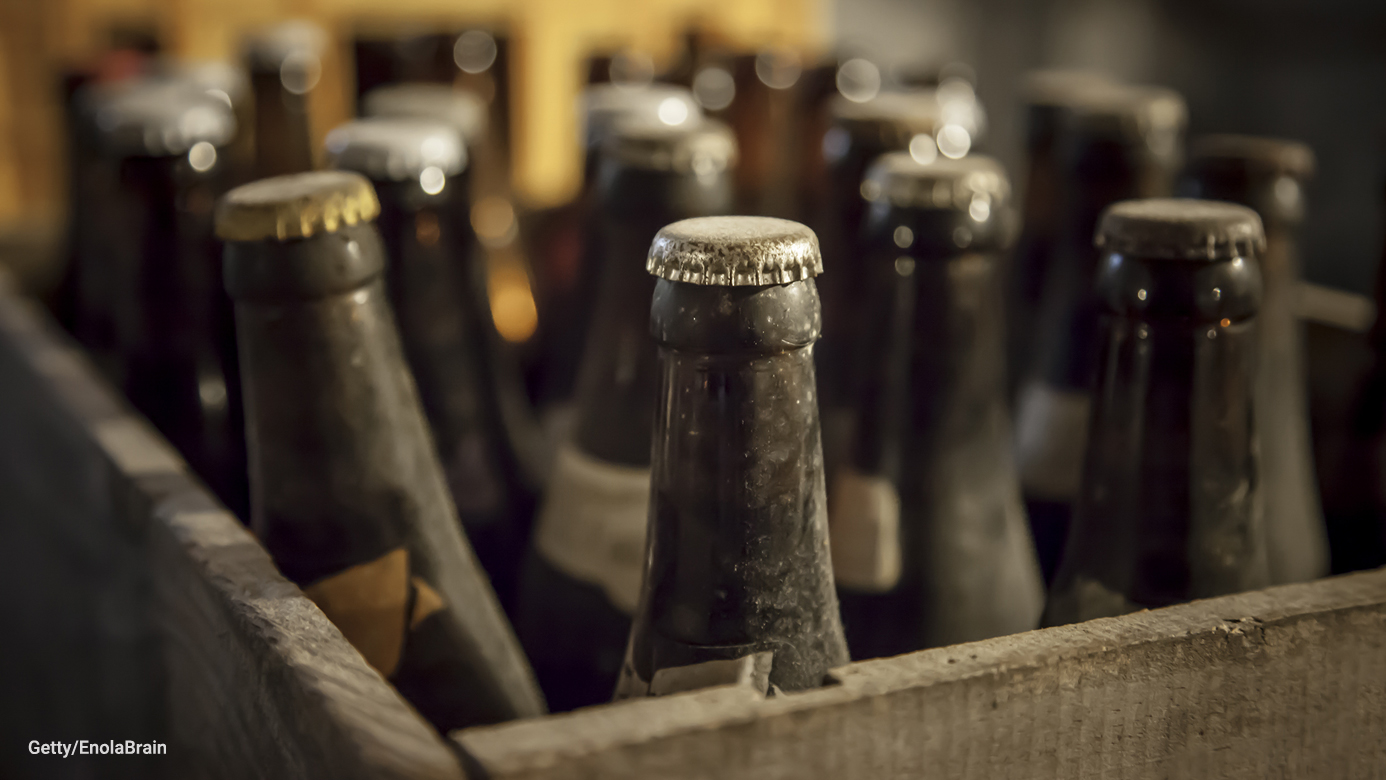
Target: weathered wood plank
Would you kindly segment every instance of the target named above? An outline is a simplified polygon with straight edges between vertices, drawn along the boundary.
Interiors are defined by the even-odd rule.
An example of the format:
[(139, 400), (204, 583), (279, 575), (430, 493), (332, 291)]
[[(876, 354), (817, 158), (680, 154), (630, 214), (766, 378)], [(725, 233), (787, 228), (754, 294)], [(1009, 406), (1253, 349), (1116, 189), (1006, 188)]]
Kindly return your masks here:
[(729, 688), (614, 705), (529, 721), (455, 732), (453, 738), (493, 780), (568, 778), (903, 778), (1289, 778), (1373, 778), (1386, 776), (1386, 569), (1096, 621), (850, 665), (834, 672), (840, 685), (764, 701), (748, 691)]
[[(0, 625), (6, 626), (0, 659), (12, 673), (1, 677), (6, 704), (0, 728), (6, 747), (0, 773), (8, 777), (407, 778), (463, 778), (456, 754), (357, 653), (297, 587), (280, 576), (260, 544), (189, 475), (181, 458), (95, 378), (89, 365), (34, 306), (0, 289), (0, 577), (21, 598), (0, 600)], [(144, 739), (168, 742), (169, 756), (153, 760), (33, 758), (11, 749), (34, 739)]]

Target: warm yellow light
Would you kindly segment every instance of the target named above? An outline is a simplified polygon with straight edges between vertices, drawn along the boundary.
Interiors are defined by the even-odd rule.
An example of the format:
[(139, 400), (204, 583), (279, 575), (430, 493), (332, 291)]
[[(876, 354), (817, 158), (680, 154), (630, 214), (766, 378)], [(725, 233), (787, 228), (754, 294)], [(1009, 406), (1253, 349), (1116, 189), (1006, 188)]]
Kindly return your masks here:
[(499, 335), (509, 343), (522, 343), (532, 337), (538, 327), (538, 313), (528, 276), (518, 262), (502, 253), (493, 253), (488, 258), (488, 296), (494, 325)]
[(488, 196), (479, 199), (473, 206), (471, 212), (471, 220), (473, 228), (479, 240), (488, 247), (500, 247), (509, 244), (515, 237), (517, 231), (514, 208), (509, 201), (500, 197)]

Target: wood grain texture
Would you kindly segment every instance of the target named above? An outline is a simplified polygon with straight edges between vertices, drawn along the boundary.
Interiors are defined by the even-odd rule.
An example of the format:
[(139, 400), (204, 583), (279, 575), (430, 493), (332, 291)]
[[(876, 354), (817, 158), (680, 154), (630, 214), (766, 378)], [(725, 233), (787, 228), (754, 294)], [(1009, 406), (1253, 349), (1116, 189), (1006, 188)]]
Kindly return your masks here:
[[(5, 674), (0, 774), (9, 777), (399, 778), (460, 780), (464, 775), (454, 752), (357, 653), (299, 589), (280, 575), (259, 543), (187, 473), (185, 464), (143, 421), (131, 415), (95, 377), (89, 365), (33, 305), (0, 289), (0, 558), (1, 582), (25, 597), (0, 602), (0, 621), (6, 629), (0, 660), (24, 675)], [(41, 760), (18, 754), (33, 739), (147, 739), (168, 742), (169, 755), (159, 760)]]
[(915, 778), (1298, 778), (1374, 778), (1386, 776), (1386, 570), (1380, 570), (849, 665), (834, 672), (839, 685), (763, 701), (747, 690), (731, 688), (605, 706), (518, 723), (455, 732), (452, 737), (493, 780), (568, 778)]

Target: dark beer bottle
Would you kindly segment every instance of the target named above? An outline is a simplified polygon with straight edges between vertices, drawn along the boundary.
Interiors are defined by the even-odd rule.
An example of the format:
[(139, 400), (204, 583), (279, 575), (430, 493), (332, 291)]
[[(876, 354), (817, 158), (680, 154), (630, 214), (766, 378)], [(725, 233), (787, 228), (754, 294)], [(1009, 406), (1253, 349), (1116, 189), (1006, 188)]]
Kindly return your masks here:
[(1035, 628), (1043, 605), (1043, 588), (1011, 454), (1012, 439), (1004, 383), (1004, 325), (1000, 257), (1010, 241), (1010, 182), (996, 161), (979, 155), (921, 165), (905, 152), (887, 154), (872, 167), (862, 190), (871, 202), (866, 221), (864, 325), (856, 350), (855, 432), (843, 466), (834, 474), (829, 513), (834, 567), (849, 644), (858, 658), (881, 657)]
[(831, 104), (833, 122), (822, 143), (829, 184), (826, 213), (815, 222), (825, 256), (844, 272), (820, 284), (826, 337), (818, 348), (823, 413), (829, 468), (835, 470), (844, 436), (850, 428), (848, 381), (861, 310), (863, 275), (856, 264), (866, 256), (860, 236), (866, 205), (860, 191), (868, 167), (877, 157), (888, 152), (911, 150), (918, 161), (929, 163), (938, 157), (935, 139), (939, 118), (937, 102), (930, 91), (884, 92), (860, 101), (842, 95)]
[(1059, 143), (1065, 115), (1100, 90), (1114, 88), (1114, 83), (1100, 75), (1083, 71), (1040, 71), (1028, 74), (1025, 85), (1025, 137), (1026, 171), (1022, 204), (1023, 223), (1009, 272), (1007, 309), (1008, 393), (1014, 395), (1016, 384), (1028, 373), (1038, 308), (1061, 228), (1060, 224), (1063, 170)]
[(318, 85), (322, 74), (322, 59), (328, 43), (327, 33), (315, 24), (300, 19), (273, 25), (253, 34), (245, 40), (244, 56), (250, 74), (254, 103), (255, 177), (260, 178), (307, 171), (314, 169), (313, 150), (309, 119), (309, 96)]
[(470, 234), (456, 235), (455, 200), (467, 200), (467, 155), (461, 139), (451, 127), (427, 120), (374, 118), (352, 121), (329, 132), (325, 147), (331, 167), (354, 171), (370, 179), (382, 206), (377, 224), (387, 257), (386, 287), (398, 324), (401, 339), (462, 526), (503, 605), (511, 605), (535, 498), (522, 474), (508, 437), (493, 385), (487, 380), (486, 323), (471, 296), (471, 288), (464, 275), (469, 268)]
[(539, 396), (542, 404), (563, 406), (571, 402), (584, 346), (594, 316), (593, 307), (603, 273), (602, 260), (605, 254), (598, 231), (590, 229), (598, 208), (596, 204), (598, 175), (604, 142), (621, 122), (640, 122), (678, 127), (697, 125), (703, 115), (688, 89), (662, 84), (634, 87), (605, 83), (586, 88), (580, 101), (584, 127), (584, 167), (582, 192), (548, 232), (536, 267), (539, 291), (546, 315), (541, 347), (543, 372)]
[(1098, 266), (1098, 252), (1092, 245), (1093, 232), (1105, 207), (1124, 199), (1169, 195), (1177, 169), (1186, 110), (1182, 98), (1167, 90), (1145, 87), (1119, 87), (1096, 92), (1063, 114), (1059, 141), (1063, 178), (1059, 234), (1044, 285), (1031, 353), (1031, 364), (1020, 383), (1016, 404), (1016, 450), (1022, 489), (1043, 572), (1049, 581), (1062, 551), (1081, 475), (1089, 409), (1089, 383), (1092, 378), (1097, 304), (1092, 287)]
[(731, 169), (735, 160), (735, 144), (727, 127), (709, 121), (679, 127), (641, 122), (618, 125), (606, 143), (597, 186), (598, 226), (601, 236), (603, 275), (579, 379), (574, 437), (560, 449), (536, 527), (534, 553), (526, 564), (517, 628), (554, 709), (560, 710), (607, 701), (616, 681), (639, 592), (650, 491), (650, 445), (658, 380), (656, 347), (649, 335), (649, 302), (656, 282), (644, 269), (649, 246), (661, 226), (685, 217), (728, 213), (732, 205)]
[(377, 88), (364, 96), (364, 116), (429, 120), (446, 124), (462, 137), (469, 161), (465, 190), (455, 190), (442, 202), (439, 217), (446, 224), (456, 256), (462, 267), (454, 273), (459, 273), (467, 304), (475, 310), (482, 341), (485, 370), (512, 453), (518, 458), (526, 491), (536, 491), (546, 478), (552, 456), (527, 394), (518, 359), (496, 328), (489, 290), (489, 264), (472, 226), (473, 204), (481, 193), (472, 170), (477, 159), (488, 154), (486, 104), (473, 93), (447, 85), (420, 83), (404, 83)]
[(1257, 453), (1256, 369), (1261, 285), (1257, 256), (1265, 242), (1257, 213), (1240, 205), (1199, 200), (1153, 199), (1114, 204), (1102, 217), (1096, 241), (1103, 254), (1096, 286), (1101, 312), (1097, 332), (1097, 368), (1082, 484), (1074, 512), (1073, 528), (1045, 612), (1046, 625), (1069, 623), (1263, 587), (1269, 584), (1262, 513), (1263, 484)]
[(542, 714), (544, 704), (521, 650), (457, 520), (382, 284), (385, 265), (381, 236), (372, 222), (381, 209), (368, 181), (356, 173), (328, 171), (261, 180), (232, 190), (218, 206), (217, 233), (225, 242), (225, 285), (235, 301), (250, 448), (253, 529), (287, 577), (300, 585), (366, 659), (440, 730)]
[(1266, 138), (1224, 135), (1204, 137), (1192, 147), (1184, 188), (1192, 197), (1241, 203), (1257, 211), (1265, 228), (1266, 246), (1259, 258), (1263, 287), (1258, 329), (1260, 341), (1256, 389), (1267, 551), (1271, 581), (1276, 584), (1311, 580), (1328, 574), (1329, 559), (1325, 525), (1320, 505), (1310, 437), (1303, 333), (1296, 312), (1300, 265), (1296, 234), (1304, 213), (1304, 187), (1314, 170), (1314, 153), (1303, 144)]
[(213, 235), (213, 206), (227, 183), (230, 155), (225, 153), (237, 130), (231, 107), (180, 80), (144, 79), (113, 91), (95, 107), (100, 153), (115, 178), (100, 210), (107, 297), (112, 306), (120, 384), (134, 406), (150, 419), (228, 505), (243, 515), (246, 508), (245, 461), (238, 394), (228, 386), (237, 376), (230, 306), (218, 279), (220, 252)]
[(650, 248), (647, 268), (658, 277), (651, 307), (651, 332), (659, 345), (657, 405), (653, 438), (651, 498), (643, 584), (617, 692), (618, 697), (657, 694), (701, 664), (770, 655), (767, 686), (789, 692), (820, 686), (827, 671), (849, 661), (832, 576), (812, 345), (820, 333), (821, 313), (813, 278), (823, 271), (815, 235), (801, 224), (772, 218), (714, 217), (680, 221), (661, 229)]

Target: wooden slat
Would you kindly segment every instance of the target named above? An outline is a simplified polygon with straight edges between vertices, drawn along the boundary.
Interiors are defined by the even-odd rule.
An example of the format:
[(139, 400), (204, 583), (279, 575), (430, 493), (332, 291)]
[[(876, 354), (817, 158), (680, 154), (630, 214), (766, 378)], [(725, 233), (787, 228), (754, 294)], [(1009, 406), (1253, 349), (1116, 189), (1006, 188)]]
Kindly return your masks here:
[[(0, 601), (0, 661), (8, 673), (0, 676), (0, 742), (0, 777), (417, 778), (463, 778), (456, 754), (357, 653), (298, 588), (280, 576), (261, 546), (187, 474), (183, 461), (94, 378), (90, 366), (33, 305), (0, 290), (0, 584), (11, 597)], [(168, 756), (146, 760), (35, 758), (20, 750), (30, 740), (154, 740), (168, 743)]]
[(1386, 569), (1353, 575), (851, 665), (837, 671), (839, 685), (771, 700), (732, 688), (612, 705), (520, 723), (458, 731), (452, 737), (494, 780), (643, 777), (812, 780), (918, 778), (1150, 778), (1373, 778), (1386, 776)]

